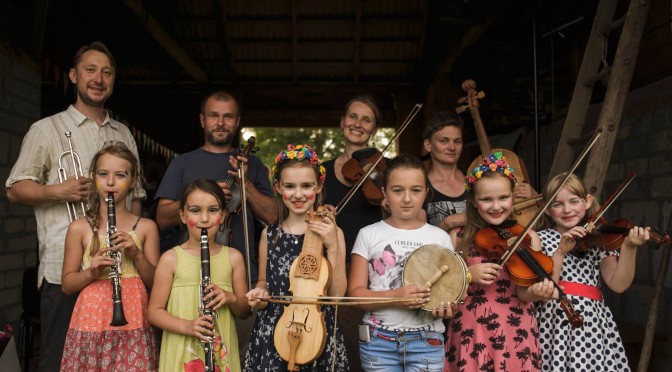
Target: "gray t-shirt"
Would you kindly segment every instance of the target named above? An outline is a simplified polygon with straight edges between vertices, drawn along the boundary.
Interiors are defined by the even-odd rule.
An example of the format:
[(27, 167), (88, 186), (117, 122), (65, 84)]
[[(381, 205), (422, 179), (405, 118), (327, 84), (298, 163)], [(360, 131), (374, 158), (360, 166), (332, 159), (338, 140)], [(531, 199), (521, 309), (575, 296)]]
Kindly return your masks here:
[[(193, 151), (183, 154), (173, 159), (164, 175), (156, 193), (155, 199), (164, 198), (172, 200), (180, 200), (184, 187), (190, 182), (199, 178), (211, 179), (215, 181), (228, 179), (228, 171), (232, 169), (229, 163), (229, 158), (235, 152), (223, 153), (212, 153), (199, 148)], [(248, 159), (248, 170), (246, 174), (248, 180), (262, 193), (269, 196), (273, 196), (267, 171), (262, 162), (257, 157), (250, 155)], [(248, 241), (250, 250), (251, 274), (252, 280), (256, 281), (258, 275), (257, 271), (258, 267), (257, 248), (255, 244), (255, 238), (258, 233), (255, 228), (255, 221), (248, 203), (247, 211), (248, 221)], [(231, 228), (233, 232), (230, 246), (239, 250), (246, 259), (243, 226), (242, 211), (232, 219)], [(172, 233), (161, 231), (163, 241), (165, 236), (171, 237), (175, 233), (174, 228)], [(162, 243), (162, 249), (172, 247), (165, 247)], [(172, 245), (182, 243), (178, 241)]]

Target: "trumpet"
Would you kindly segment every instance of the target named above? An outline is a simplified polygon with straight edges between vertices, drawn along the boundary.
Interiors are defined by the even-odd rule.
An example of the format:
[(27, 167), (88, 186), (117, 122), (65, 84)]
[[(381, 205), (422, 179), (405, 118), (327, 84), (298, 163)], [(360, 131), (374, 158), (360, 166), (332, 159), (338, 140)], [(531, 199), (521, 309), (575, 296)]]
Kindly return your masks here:
[[(71, 132), (67, 131), (65, 134), (69, 146), (69, 150), (62, 153), (59, 158), (59, 163), (58, 174), (60, 183), (64, 182), (69, 178), (63, 163), (63, 159), (69, 155), (71, 159), (74, 176), (77, 179), (84, 176), (79, 156), (73, 149), (71, 138)], [(75, 202), (71, 202), (65, 201), (68, 212), (69, 221), (71, 222), (79, 217), (80, 212)], [(84, 216), (88, 207), (88, 206), (84, 201), (80, 202), (81, 216)]]

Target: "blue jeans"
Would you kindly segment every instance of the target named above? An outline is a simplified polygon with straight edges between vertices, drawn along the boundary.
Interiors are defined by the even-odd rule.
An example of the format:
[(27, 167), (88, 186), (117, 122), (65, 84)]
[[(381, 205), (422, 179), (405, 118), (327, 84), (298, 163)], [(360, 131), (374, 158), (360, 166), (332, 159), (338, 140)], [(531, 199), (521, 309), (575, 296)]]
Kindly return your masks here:
[(396, 332), (370, 327), (370, 333), (371, 337), (369, 342), (360, 341), (360, 353), (362, 368), (366, 371), (402, 372), (407, 371), (443, 371), (444, 365), (444, 337), (442, 333), (426, 331)]

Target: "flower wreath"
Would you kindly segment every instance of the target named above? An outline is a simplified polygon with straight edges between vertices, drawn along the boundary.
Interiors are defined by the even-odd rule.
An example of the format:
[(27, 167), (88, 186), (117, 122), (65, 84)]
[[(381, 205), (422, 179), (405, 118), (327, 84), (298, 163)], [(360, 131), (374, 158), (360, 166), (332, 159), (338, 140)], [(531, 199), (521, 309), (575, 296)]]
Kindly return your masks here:
[(289, 160), (293, 160), (300, 161), (309, 160), (311, 165), (317, 169), (319, 173), (319, 179), (321, 183), (324, 182), (326, 174), (326, 169), (322, 164), (315, 151), (307, 144), (299, 145), (288, 144), (286, 150), (282, 150), (276, 157), (274, 162), (275, 164), (272, 169), (273, 178), (276, 185), (278, 184), (280, 175), (278, 169), (278, 165)]
[(465, 179), (465, 189), (470, 190), (478, 179), (480, 179), (485, 172), (498, 172), (507, 176), (515, 188), (517, 180), (514, 174), (514, 169), (509, 166), (501, 151), (490, 154), (482, 160), (481, 164), (468, 173)]

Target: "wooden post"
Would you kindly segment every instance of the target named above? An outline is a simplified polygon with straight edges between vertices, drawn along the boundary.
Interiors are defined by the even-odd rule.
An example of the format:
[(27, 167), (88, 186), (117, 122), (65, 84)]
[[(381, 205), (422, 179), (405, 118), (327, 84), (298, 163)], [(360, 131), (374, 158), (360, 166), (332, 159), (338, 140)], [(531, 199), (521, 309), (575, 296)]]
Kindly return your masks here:
[(597, 125), (598, 128), (604, 128), (603, 137), (589, 156), (584, 177), (584, 181), (589, 193), (598, 199), (601, 192), (606, 175), (621, 119), (624, 103), (629, 89), (637, 59), (640, 42), (648, 12), (650, 8), (650, 1), (642, 0), (631, 0), (614, 60), (613, 68)]
[(593, 92), (593, 84), (587, 86), (583, 83), (586, 78), (597, 73), (601, 60), (603, 39), (600, 35), (600, 30), (613, 19), (618, 1), (608, 0), (600, 0), (593, 24), (572, 95), (570, 106), (564, 123), (561, 136), (556, 150), (554, 159), (549, 174), (549, 178), (567, 170), (574, 161), (575, 149), (573, 145), (569, 144), (568, 140), (581, 137), (586, 115)]

